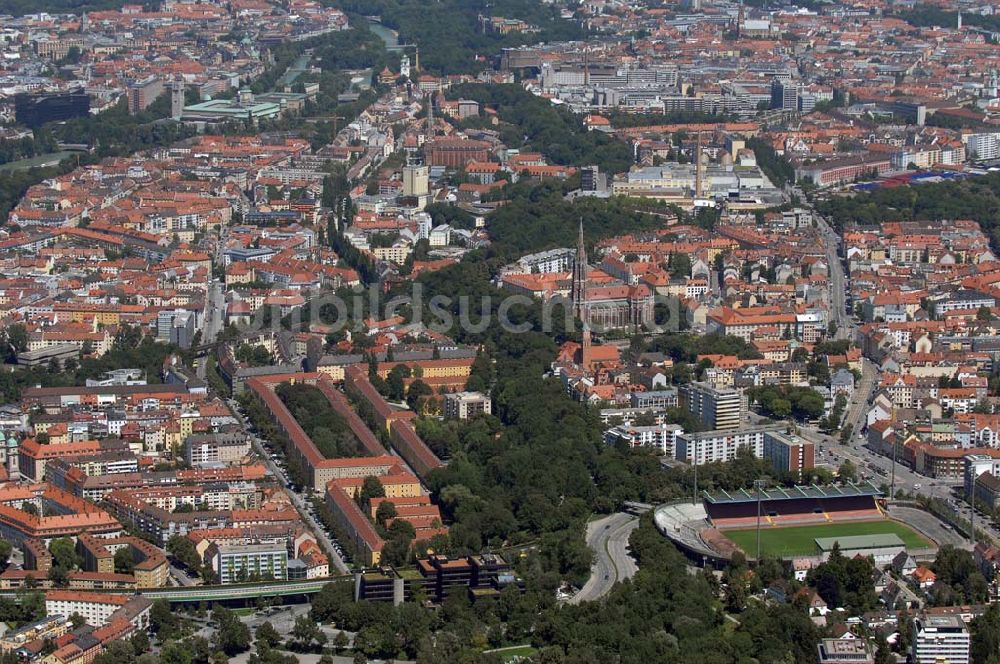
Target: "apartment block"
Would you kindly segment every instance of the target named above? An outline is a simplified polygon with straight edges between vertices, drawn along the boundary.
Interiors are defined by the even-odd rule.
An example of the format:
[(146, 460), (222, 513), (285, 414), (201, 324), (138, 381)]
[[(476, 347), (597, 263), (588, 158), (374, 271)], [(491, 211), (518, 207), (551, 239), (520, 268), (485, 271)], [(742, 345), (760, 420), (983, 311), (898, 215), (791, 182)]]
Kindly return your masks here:
[(491, 414), (492, 410), (491, 400), (488, 396), (478, 392), (457, 392), (445, 395), (444, 400), (444, 414), (446, 418), (465, 420), (483, 414)]
[(691, 464), (700, 464), (730, 461), (736, 457), (740, 449), (746, 447), (755, 457), (767, 459), (777, 472), (798, 472), (814, 467), (814, 444), (797, 436), (785, 433), (780, 426), (770, 425), (730, 430), (716, 430), (676, 434), (675, 458)]
[(641, 391), (642, 392), (633, 392), (630, 396), (630, 407), (635, 409), (658, 410), (665, 410), (669, 408), (677, 407), (679, 402), (679, 397), (677, 389), (671, 388), (672, 389)]
[(613, 427), (605, 432), (604, 437), (605, 444), (612, 445), (623, 442), (634, 448), (639, 447), (652, 449), (664, 456), (674, 457), (675, 453), (677, 436), (683, 433), (683, 428), (675, 424), (659, 424), (646, 426), (633, 426), (621, 425)]
[(697, 418), (708, 429), (717, 430), (738, 429), (746, 416), (747, 406), (745, 398), (739, 390), (724, 388), (720, 389), (703, 382), (695, 382), (681, 386), (679, 393), (679, 405)]
[(760, 457), (762, 453), (764, 433), (760, 428), (737, 430), (714, 430), (691, 433), (682, 433), (676, 437), (675, 457), (693, 465), (702, 465), (708, 463), (729, 461), (735, 458), (740, 448), (747, 447), (755, 457)]
[(286, 580), (288, 575), (288, 555), (286, 545), (282, 542), (272, 544), (224, 545), (214, 544), (208, 548), (205, 558), (217, 575), (221, 584), (235, 583), (255, 578), (265, 579)]
[(218, 463), (233, 464), (240, 462), (250, 451), (250, 441), (244, 432), (234, 432), (230, 433), (198, 434), (190, 436), (185, 440), (184, 447), (185, 459), (189, 465), (218, 464)]
[(784, 471), (801, 475), (802, 471), (813, 468), (815, 460), (815, 445), (811, 442), (803, 439), (796, 435), (773, 431), (768, 431), (763, 434), (762, 457), (769, 462), (776, 471)]

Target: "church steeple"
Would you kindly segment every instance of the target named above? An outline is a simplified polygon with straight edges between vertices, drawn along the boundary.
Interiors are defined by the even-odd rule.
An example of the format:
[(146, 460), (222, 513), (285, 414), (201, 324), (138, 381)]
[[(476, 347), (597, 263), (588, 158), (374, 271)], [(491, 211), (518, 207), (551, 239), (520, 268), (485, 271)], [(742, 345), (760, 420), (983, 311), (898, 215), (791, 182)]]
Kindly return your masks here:
[(573, 278), (571, 290), (574, 312), (577, 317), (583, 320), (586, 307), (587, 293), (588, 268), (582, 221), (582, 218), (579, 225), (579, 233), (573, 269)]

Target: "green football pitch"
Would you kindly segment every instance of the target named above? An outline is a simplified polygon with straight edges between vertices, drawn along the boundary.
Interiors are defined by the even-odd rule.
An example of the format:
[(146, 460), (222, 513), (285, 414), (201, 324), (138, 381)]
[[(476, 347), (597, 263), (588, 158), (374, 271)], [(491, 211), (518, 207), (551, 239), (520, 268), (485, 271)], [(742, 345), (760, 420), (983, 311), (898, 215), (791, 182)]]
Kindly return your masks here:
[[(815, 555), (817, 550), (814, 540), (818, 538), (857, 536), (862, 535), (895, 534), (902, 540), (908, 549), (918, 549), (933, 546), (926, 538), (907, 526), (898, 522), (886, 519), (875, 521), (780, 527), (761, 525), (761, 549), (763, 556), (791, 557)], [(731, 540), (749, 556), (756, 555), (756, 528), (725, 530), (721, 533)]]

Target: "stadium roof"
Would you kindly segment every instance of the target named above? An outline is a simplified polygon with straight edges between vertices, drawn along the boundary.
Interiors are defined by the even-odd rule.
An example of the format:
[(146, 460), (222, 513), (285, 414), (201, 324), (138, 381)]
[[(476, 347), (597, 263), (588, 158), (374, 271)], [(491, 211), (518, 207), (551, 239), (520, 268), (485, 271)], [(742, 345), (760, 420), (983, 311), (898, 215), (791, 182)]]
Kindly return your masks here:
[[(821, 486), (817, 485), (772, 488), (761, 490), (760, 501), (768, 501), (802, 499), (830, 499), (867, 496), (879, 497), (884, 493), (871, 482), (860, 484), (832, 485)], [(713, 493), (707, 491), (703, 492), (705, 502), (711, 504), (732, 504), (752, 502), (757, 502), (757, 490), (742, 489), (732, 492), (721, 490)]]

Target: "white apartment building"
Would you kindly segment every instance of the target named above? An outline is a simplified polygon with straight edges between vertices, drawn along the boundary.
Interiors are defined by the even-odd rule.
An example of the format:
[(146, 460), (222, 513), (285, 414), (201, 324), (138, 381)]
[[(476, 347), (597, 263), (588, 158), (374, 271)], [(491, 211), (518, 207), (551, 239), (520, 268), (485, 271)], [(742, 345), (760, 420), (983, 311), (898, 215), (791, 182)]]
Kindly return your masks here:
[(480, 392), (464, 391), (444, 395), (444, 416), (449, 419), (459, 419), (464, 420), (482, 414), (491, 414), (492, 407), (490, 397)]
[(677, 436), (684, 433), (681, 426), (674, 424), (660, 424), (645, 426), (633, 426), (621, 425), (613, 427), (605, 432), (604, 439), (606, 444), (613, 445), (621, 441), (628, 443), (632, 448), (639, 447), (655, 449), (659, 454), (667, 456), (674, 457)]
[(138, 628), (145, 629), (149, 623), (149, 615), (152, 601), (143, 597), (99, 593), (74, 590), (50, 590), (45, 593), (46, 614), (51, 615), (71, 616), (75, 613), (84, 618), (87, 624), (97, 627), (103, 626), (109, 622), (114, 614), (126, 619)]
[(1000, 458), (995, 458), (986, 454), (972, 454), (964, 457), (965, 464), (964, 475), (964, 484), (965, 496), (972, 497), (973, 481), (988, 472), (995, 477), (1000, 477)]
[(939, 664), (944, 661), (950, 664), (970, 664), (970, 635), (964, 622), (956, 616), (925, 616), (914, 620), (914, 635), (912, 649), (912, 661), (916, 664)]
[(1000, 132), (972, 134), (962, 137), (966, 145), (966, 152), (969, 157), (984, 160), (990, 160), (1000, 157)]
[(205, 554), (213, 569), (218, 575), (220, 583), (224, 584), (238, 582), (254, 577), (265, 579), (287, 580), (288, 555), (285, 544), (222, 545), (212, 544)]
[(747, 409), (746, 399), (740, 391), (733, 389), (718, 389), (705, 382), (694, 382), (681, 386), (679, 394), (679, 405), (698, 419), (709, 429), (737, 429), (745, 418)]
[(703, 465), (707, 463), (729, 461), (735, 458), (740, 448), (747, 447), (756, 458), (763, 456), (764, 428), (749, 428), (740, 430), (717, 430), (689, 433), (682, 433), (676, 436), (675, 458), (693, 465)]

